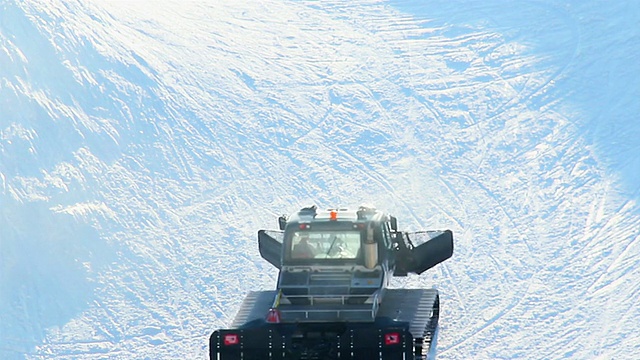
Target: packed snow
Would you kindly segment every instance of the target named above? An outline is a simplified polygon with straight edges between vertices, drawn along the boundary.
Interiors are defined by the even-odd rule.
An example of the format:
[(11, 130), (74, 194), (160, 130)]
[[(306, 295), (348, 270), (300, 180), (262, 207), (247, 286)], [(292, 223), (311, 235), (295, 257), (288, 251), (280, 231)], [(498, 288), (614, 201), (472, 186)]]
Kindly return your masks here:
[(396, 279), (394, 286), (439, 288), (443, 307), (438, 343), (438, 359), (640, 359), (640, 205), (640, 2), (574, 1), (348, 1), (108, 1), (8, 0), (0, 2), (0, 359), (204, 359), (211, 331), (229, 325), (246, 291), (274, 288), (277, 272), (257, 254), (257, 230), (275, 228), (277, 216), (314, 203), (321, 207), (372, 204), (397, 216), (401, 230), (452, 229), (456, 248), (453, 258), (422, 275)]

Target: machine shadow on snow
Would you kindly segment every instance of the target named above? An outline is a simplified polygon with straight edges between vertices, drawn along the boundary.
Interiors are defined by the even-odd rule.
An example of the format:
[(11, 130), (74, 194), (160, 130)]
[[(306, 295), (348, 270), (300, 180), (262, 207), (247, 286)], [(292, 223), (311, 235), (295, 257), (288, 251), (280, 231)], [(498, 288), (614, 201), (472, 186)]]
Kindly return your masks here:
[(91, 226), (80, 223), (70, 215), (54, 213), (47, 202), (20, 203), (3, 195), (0, 199), (0, 303), (0, 359), (20, 358), (44, 340), (48, 328), (62, 327), (89, 307), (94, 297), (95, 283), (92, 279), (97, 271), (109, 262), (111, 251)]

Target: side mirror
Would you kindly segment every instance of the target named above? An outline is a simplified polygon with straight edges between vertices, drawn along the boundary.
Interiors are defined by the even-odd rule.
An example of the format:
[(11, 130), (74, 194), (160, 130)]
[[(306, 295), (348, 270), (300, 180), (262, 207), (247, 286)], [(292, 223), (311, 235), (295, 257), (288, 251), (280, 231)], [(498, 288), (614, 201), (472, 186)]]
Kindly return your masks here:
[(287, 221), (287, 217), (283, 215), (278, 218), (279, 229), (281, 230), (285, 230), (286, 225)]
[(390, 225), (392, 230), (397, 232), (397, 218), (393, 216), (390, 216)]

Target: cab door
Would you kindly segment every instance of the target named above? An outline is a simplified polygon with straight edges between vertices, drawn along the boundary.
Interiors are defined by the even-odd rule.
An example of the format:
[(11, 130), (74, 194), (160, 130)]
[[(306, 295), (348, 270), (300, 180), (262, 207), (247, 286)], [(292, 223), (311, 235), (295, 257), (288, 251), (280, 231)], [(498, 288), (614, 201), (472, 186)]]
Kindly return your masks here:
[(453, 254), (454, 245), (453, 242), (453, 234), (449, 229), (442, 231), (429, 231), (410, 233), (407, 234), (412, 241), (421, 244), (414, 247), (411, 251), (413, 263), (409, 271), (419, 274), (450, 258)]
[(441, 231), (424, 231), (408, 233), (404, 232), (399, 232), (395, 233), (395, 265), (394, 276), (405, 276), (409, 273), (413, 273), (420, 274), (451, 257), (453, 253), (453, 233), (449, 230)]
[(283, 231), (266, 230), (259, 230), (258, 235), (259, 251), (262, 257), (274, 266), (279, 269), (281, 268), (282, 260), (282, 253), (284, 233)]

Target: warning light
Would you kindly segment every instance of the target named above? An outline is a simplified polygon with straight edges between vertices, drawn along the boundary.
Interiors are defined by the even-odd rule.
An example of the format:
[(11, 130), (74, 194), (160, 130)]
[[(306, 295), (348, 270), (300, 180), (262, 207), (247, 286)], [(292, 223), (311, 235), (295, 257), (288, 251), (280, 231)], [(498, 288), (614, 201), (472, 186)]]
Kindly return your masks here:
[(330, 213), (330, 220), (334, 221), (337, 220), (337, 211), (333, 210), (331, 210)]
[(384, 339), (384, 341), (385, 345), (389, 346), (390, 345), (395, 345), (400, 343), (400, 334), (397, 332), (393, 332), (395, 333), (389, 333), (385, 334)]
[(272, 308), (271, 308), (267, 314), (266, 321), (269, 323), (280, 323), (280, 312), (278, 309)]
[(235, 345), (239, 343), (240, 340), (238, 335), (236, 334), (225, 334), (223, 340), (225, 346)]

